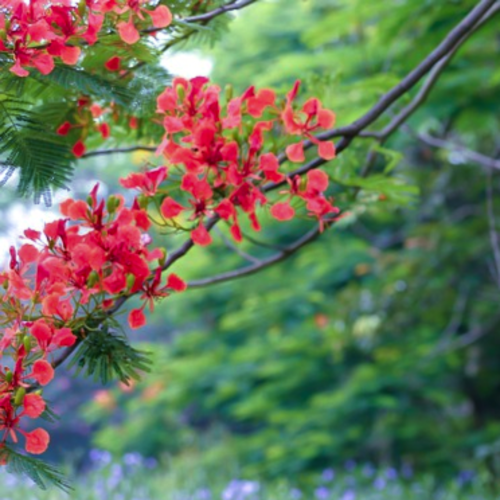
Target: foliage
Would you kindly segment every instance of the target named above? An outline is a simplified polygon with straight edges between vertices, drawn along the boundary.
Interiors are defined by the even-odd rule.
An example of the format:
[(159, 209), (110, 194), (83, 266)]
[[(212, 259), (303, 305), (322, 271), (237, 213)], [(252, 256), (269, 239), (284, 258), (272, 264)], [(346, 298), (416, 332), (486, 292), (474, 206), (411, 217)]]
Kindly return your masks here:
[[(347, 206), (351, 198), (340, 186), (361, 187), (356, 205), (349, 205), (350, 215), (300, 255), (259, 275), (176, 298), (170, 311), (156, 314), (158, 325), (168, 324), (172, 342), (158, 364), (166, 368), (134, 393), (116, 394), (124, 415), (119, 425), (103, 427), (96, 441), (118, 453), (133, 449), (161, 454), (168, 439), (151, 423), (169, 419), (166, 434), (179, 433), (189, 450), (193, 432), (205, 435), (212, 444), (203, 449), (207, 461), (218, 460), (214, 449), (236, 449), (245, 473), (292, 477), (355, 457), (383, 463), (411, 463), (419, 470), (447, 473), (482, 462), (496, 475), (498, 460), (497, 441), (499, 408), (496, 395), (499, 380), (495, 365), (498, 354), (498, 295), (485, 199), (487, 176), (458, 152), (436, 151), (417, 138), (417, 133), (431, 131), (483, 151), (493, 151), (498, 127), (498, 102), (493, 99), (497, 68), (492, 62), (499, 49), (490, 42), (497, 28), (486, 24), (457, 55), (406, 129), (381, 146), (368, 140), (345, 152), (330, 171), (338, 189), (337, 206)], [(286, 85), (298, 70), (312, 89), (337, 111), (341, 125), (355, 119), (431, 48), (474, 2), (444, 3), (355, 2), (300, 2), (300, 16), (291, 13), (283, 2), (274, 2), (250, 9), (234, 21), (234, 29), (214, 50), (214, 77), (223, 84), (230, 81), (243, 87), (249, 76), (262, 85)], [(241, 258), (223, 250), (204, 254), (179, 269), (181, 275), (195, 279), (211, 268), (233, 268)], [(266, 230), (257, 240), (286, 246), (291, 237), (278, 227)], [(118, 442), (117, 436), (137, 435), (138, 429), (152, 428), (146, 448), (135, 438)], [(240, 249), (260, 259), (271, 252), (249, 242)], [(147, 413), (138, 410), (148, 389), (158, 392)], [(359, 164), (375, 153), (369, 178), (359, 176)], [(276, 15), (285, 20), (278, 27)], [(178, 452), (178, 441), (170, 450)]]
[[(27, 453), (43, 453), (50, 440), (45, 429), (24, 430), (24, 420), (46, 414), (46, 398), (40, 389), (70, 356), (78, 370), (108, 383), (113, 377), (127, 383), (148, 369), (148, 359), (122, 335), (113, 317), (129, 299), (141, 302), (127, 316), (131, 330), (146, 325), (145, 308), (174, 292), (185, 291), (186, 282), (168, 270), (175, 264), (192, 289), (260, 272), (247, 289), (227, 283), (208, 294), (191, 294), (189, 301), (173, 298), (160, 320), (183, 333), (157, 354), (163, 370), (137, 391), (152, 413), (142, 411), (133, 391), (105, 397), (99, 416), (123, 401), (125, 419), (99, 437), (119, 451), (136, 447), (160, 456), (166, 447), (181, 456), (193, 434), (226, 436), (202, 455), (214, 464), (233, 446), (245, 474), (299, 477), (352, 457), (450, 473), (481, 459), (494, 477), (498, 471), (496, 372), (490, 373), (498, 347), (492, 333), (500, 321), (495, 308), (500, 284), (500, 246), (496, 232), (493, 174), (484, 181), (470, 165), (454, 172), (447, 164), (477, 162), (490, 170), (497, 160), (466, 149), (493, 150), (498, 126), (494, 61), (499, 49), (489, 42), (496, 31), (491, 19), (500, 9), (494, 0), (427, 5), (411, 0), (392, 5), (381, 0), (304, 3), (291, 10), (287, 2), (236, 1), (108, 2), (97, 0), (79, 5), (38, 0), (28, 6), (21, 0), (11, 0), (0, 8), (0, 62), (1, 150), (5, 180), (19, 168), (19, 190), (50, 202), (50, 191), (68, 183), (76, 159), (109, 155), (118, 144), (117, 152), (147, 150), (161, 156), (120, 180), (122, 186), (140, 193), (97, 201), (95, 187), (86, 201), (71, 198), (60, 205), (62, 218), (24, 235), (32, 242), (10, 249), (10, 260), (0, 279), (3, 286), (0, 383), (0, 447), (24, 434)], [(242, 90), (214, 85), (205, 78), (170, 78), (160, 63), (163, 54), (179, 44), (215, 40), (227, 25), (227, 12), (252, 5), (264, 23), (245, 21), (216, 48), (216, 79), (225, 85), (233, 78)], [(26, 459), (16, 470), (38, 474), (54, 472)], [(302, 73), (308, 98), (298, 97), (297, 71)], [(0, 463), (17, 464), (9, 443)], [(335, 108), (345, 128), (335, 129), (335, 115), (323, 105)], [(252, 84), (279, 86), (284, 95)], [(312, 229), (300, 209), (318, 221)], [(452, 155), (428, 151), (437, 144)], [(270, 48), (262, 27), (277, 41)], [(288, 258), (287, 267), (270, 266)], [(244, 61), (241, 77), (232, 75)], [(129, 439), (116, 437), (125, 428)]]

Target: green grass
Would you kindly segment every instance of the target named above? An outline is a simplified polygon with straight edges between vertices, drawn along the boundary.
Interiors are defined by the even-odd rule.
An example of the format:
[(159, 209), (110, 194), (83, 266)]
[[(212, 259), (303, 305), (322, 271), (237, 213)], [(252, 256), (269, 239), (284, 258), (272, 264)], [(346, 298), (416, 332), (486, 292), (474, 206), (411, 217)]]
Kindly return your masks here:
[(319, 476), (307, 487), (299, 488), (290, 481), (277, 481), (272, 483), (244, 480), (238, 477), (237, 469), (233, 466), (215, 473), (204, 470), (194, 463), (169, 468), (157, 466), (154, 461), (146, 460), (135, 454), (126, 455), (120, 462), (112, 461), (105, 452), (93, 452), (94, 466), (85, 473), (73, 474), (72, 481), (75, 490), (67, 494), (54, 488), (47, 491), (39, 490), (25, 478), (10, 475), (0, 470), (0, 500), (99, 500), (493, 500), (499, 497), (491, 493), (480, 477), (451, 479), (442, 484), (430, 476), (415, 478), (402, 478), (398, 472), (392, 469), (376, 470), (366, 465), (357, 467), (348, 465), (346, 470), (335, 472), (329, 469)]

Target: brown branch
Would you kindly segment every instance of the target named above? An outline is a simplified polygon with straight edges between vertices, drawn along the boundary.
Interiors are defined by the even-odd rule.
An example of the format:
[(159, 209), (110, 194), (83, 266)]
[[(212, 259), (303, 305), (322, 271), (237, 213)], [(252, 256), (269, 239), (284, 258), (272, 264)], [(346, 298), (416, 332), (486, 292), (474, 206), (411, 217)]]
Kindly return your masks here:
[(500, 170), (500, 160), (490, 157), (464, 147), (458, 144), (431, 136), (426, 134), (414, 134), (418, 139), (424, 143), (432, 147), (445, 149), (452, 152), (458, 152), (463, 155), (463, 157), (473, 162), (483, 166), (489, 169), (493, 169)]
[(498, 287), (500, 288), (500, 247), (499, 236), (496, 227), (495, 215), (494, 212), (493, 199), (492, 170), (489, 170), (487, 178), (487, 208), (490, 239), (491, 246), (494, 258), (495, 268), (495, 279)]
[(236, 2), (231, 2), (218, 8), (206, 13), (194, 16), (186, 17), (182, 21), (189, 23), (204, 21), (208, 21), (223, 14), (233, 11), (239, 10), (256, 2), (258, 0), (241, 0)]
[(496, 4), (490, 8), (486, 14), (463, 36), (458, 41), (448, 54), (439, 61), (432, 69), (424, 84), (411, 102), (398, 113), (383, 130), (376, 132), (362, 132), (359, 136), (366, 137), (372, 137), (383, 141), (386, 139), (416, 111), (426, 100), (432, 89), (446, 67), (459, 49), (470, 37), (475, 32), (497, 13), (500, 11), (500, 4)]
[[(173, 22), (184, 23), (200, 23), (204, 24), (221, 15), (234, 11), (242, 9), (258, 1), (259, 0), (243, 0), (235, 2), (231, 2), (206, 13), (187, 17), (176, 20)], [(155, 33), (166, 29), (152, 27), (141, 31), (142, 34)]]
[(500, 315), (496, 315), (488, 322), (483, 326), (478, 325), (470, 330), (464, 334), (459, 336), (445, 346), (433, 354), (437, 354), (440, 352), (447, 352), (458, 349), (464, 348), (474, 343), (482, 338), (491, 332), (498, 331), (494, 328), (500, 320)]
[(286, 259), (295, 253), (301, 248), (315, 240), (320, 234), (319, 226), (317, 227), (307, 233), (290, 245), (284, 248), (269, 258), (263, 259), (260, 262), (231, 271), (226, 272), (221, 274), (206, 278), (188, 282), (188, 288), (198, 288), (235, 279), (255, 273), (276, 263)]
[[(463, 36), (471, 32), (476, 24), (488, 11), (491, 7), (495, 4), (496, 0), (481, 0), (476, 6), (445, 38), (424, 60), (394, 87), (380, 98), (376, 105), (372, 108), (364, 115), (349, 126), (344, 129), (343, 136), (354, 137), (358, 135), (360, 131), (372, 123), (391, 105), (398, 99), (407, 92), (444, 57), (453, 49)], [(320, 135), (319, 139), (330, 139), (336, 131), (331, 131)]]
[(240, 256), (245, 260), (254, 264), (257, 264), (261, 262), (259, 258), (253, 256), (246, 252), (241, 249), (216, 226), (215, 226), (214, 230), (222, 240), (225, 246), (233, 252)]
[(157, 148), (152, 146), (140, 145), (135, 146), (131, 146), (111, 149), (95, 150), (84, 154), (81, 158), (87, 158), (97, 156), (128, 153), (138, 151), (155, 152)]

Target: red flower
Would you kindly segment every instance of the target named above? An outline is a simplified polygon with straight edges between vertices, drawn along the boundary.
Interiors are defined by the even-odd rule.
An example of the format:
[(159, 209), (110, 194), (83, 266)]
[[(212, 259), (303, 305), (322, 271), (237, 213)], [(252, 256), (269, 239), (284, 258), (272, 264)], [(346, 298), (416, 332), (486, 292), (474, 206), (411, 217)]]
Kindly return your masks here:
[(137, 329), (145, 325), (146, 323), (146, 318), (144, 314), (142, 309), (133, 309), (129, 314), (128, 320), (129, 324), (132, 329)]
[(200, 222), (199, 226), (195, 230), (191, 231), (191, 237), (193, 242), (198, 245), (203, 246), (209, 245), (213, 241), (209, 233), (206, 229), (204, 225)]
[(23, 408), (24, 406), (23, 414), (31, 418), (38, 418), (45, 410), (46, 406), (45, 402), (41, 396), (37, 394), (25, 394), (23, 401)]
[(72, 126), (72, 125), (70, 122), (66, 121), (61, 125), (60, 125), (56, 131), (56, 133), (63, 136), (67, 135), (70, 130)]
[(271, 212), (272, 216), (278, 220), (283, 221), (289, 220), (293, 218), (295, 214), (295, 210), (286, 202), (277, 203), (271, 207)]
[(171, 289), (177, 292), (181, 292), (186, 290), (187, 286), (187, 284), (180, 278), (175, 274), (174, 275), (173, 273), (169, 275), (167, 279), (167, 283), (166, 287)]
[(121, 67), (121, 58), (118, 56), (113, 56), (109, 60), (108, 59), (104, 65), (107, 70), (114, 72), (119, 71)]
[(77, 158), (81, 157), (85, 154), (86, 148), (84, 143), (80, 140), (79, 140), (73, 145), (72, 152)]
[(35, 379), (39, 383), (42, 385), (46, 385), (53, 379), (54, 375), (54, 370), (50, 363), (44, 360), (38, 360), (34, 362), (32, 369), (31, 377)]
[(43, 428), (38, 428), (32, 431), (24, 433), (26, 440), (25, 448), (28, 453), (37, 454), (41, 454), (45, 452), (47, 448), (50, 441), (50, 436)]
[(163, 216), (167, 219), (173, 218), (178, 216), (184, 209), (184, 207), (178, 203), (173, 199), (168, 197), (163, 200), (161, 205), (160, 210)]

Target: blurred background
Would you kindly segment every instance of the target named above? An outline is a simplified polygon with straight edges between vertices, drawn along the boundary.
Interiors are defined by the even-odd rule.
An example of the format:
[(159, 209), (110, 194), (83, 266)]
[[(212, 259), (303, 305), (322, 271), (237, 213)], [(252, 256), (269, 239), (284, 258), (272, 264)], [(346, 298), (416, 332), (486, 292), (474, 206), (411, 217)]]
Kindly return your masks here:
[[(491, 487), (500, 472), (500, 283), (495, 253), (495, 234), (500, 216), (500, 174), (468, 160), (461, 146), (499, 157), (500, 24), (495, 19), (480, 29), (454, 57), (428, 98), (409, 121), (381, 147), (362, 139), (328, 167), (332, 180), (345, 188), (352, 173), (360, 170), (368, 153), (374, 155), (374, 176), (368, 178), (353, 209), (339, 187), (338, 206), (352, 212), (344, 221), (293, 257), (258, 274), (223, 284), (189, 291), (159, 303), (146, 328), (132, 335), (138, 346), (152, 352), (153, 369), (139, 384), (101, 386), (67, 373), (52, 384), (50, 398), (61, 419), (51, 432), (54, 440), (46, 459), (86, 470), (100, 460), (109, 469), (111, 457), (165, 470), (213, 471), (246, 481), (247, 493), (227, 494), (224, 500), (248, 498), (257, 493), (255, 484), (294, 484), (285, 498), (299, 498), (310, 487), (310, 498), (356, 498), (355, 482), (363, 481), (382, 494), (387, 482), (427, 480), (431, 488), (447, 480), (457, 485), (449, 498), (458, 498), (462, 487), (480, 476)], [(303, 95), (315, 95), (336, 112), (339, 126), (351, 123), (424, 58), (471, 9), (475, 1), (382, 0), (263, 1), (240, 12), (214, 47), (184, 46), (166, 67), (183, 75), (207, 74), (221, 86), (231, 83), (240, 92), (250, 84), (286, 92), (298, 77), (303, 83)], [(144, 153), (88, 159), (77, 172), (73, 195), (83, 195), (97, 178), (106, 192), (120, 191), (118, 178), (148, 161), (158, 161)], [(220, 237), (220, 245), (197, 250), (173, 270), (185, 279), (195, 279), (246, 264)], [(19, 202), (6, 186), (2, 192), (1, 238), (6, 249), (22, 218), (30, 222), (50, 216), (52, 210)], [(270, 219), (257, 239), (279, 248), (311, 228), (313, 222), (273, 223)], [(425, 132), (461, 147), (434, 148), (417, 137)], [(269, 249), (249, 243), (241, 248), (257, 257), (269, 254)], [(174, 248), (182, 239), (156, 234), (167, 248)], [(332, 496), (334, 478), (340, 474), (344, 479), (337, 496)], [(377, 174), (393, 169), (389, 182), (378, 182)]]

